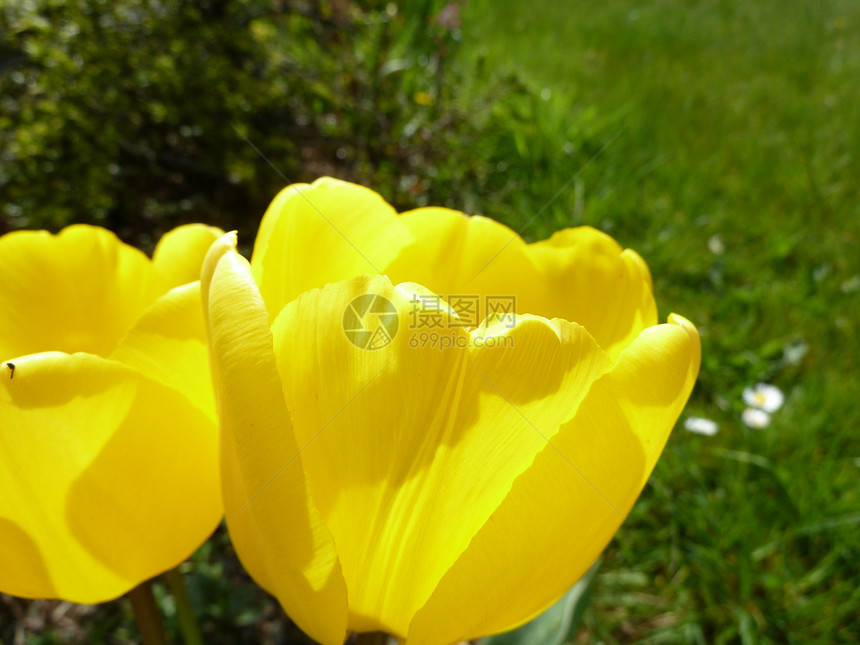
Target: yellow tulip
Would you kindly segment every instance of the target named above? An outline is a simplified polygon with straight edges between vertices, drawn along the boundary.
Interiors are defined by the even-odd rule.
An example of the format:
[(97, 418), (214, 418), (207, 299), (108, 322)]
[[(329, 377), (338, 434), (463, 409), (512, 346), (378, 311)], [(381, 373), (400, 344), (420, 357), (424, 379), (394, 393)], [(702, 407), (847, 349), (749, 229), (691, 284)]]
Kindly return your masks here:
[[(430, 207), (398, 215), (379, 195), (362, 187), (327, 179), (289, 187), (279, 194), (263, 219), (250, 264), (235, 251), (235, 237), (228, 235), (213, 245), (204, 263), (202, 281), (221, 430), (221, 476), (228, 527), (240, 559), (257, 582), (274, 595), (299, 626), (322, 644), (340, 644), (348, 633), (384, 631), (411, 645), (444, 645), (514, 628), (545, 610), (583, 574), (612, 537), (645, 484), (690, 393), (699, 368), (700, 346), (695, 326), (677, 315), (658, 325), (648, 269), (636, 253), (624, 251), (609, 237), (588, 227), (562, 231), (544, 243), (528, 244), (498, 222)], [(436, 293), (453, 301), (455, 295), (515, 295), (517, 316), (496, 315), (472, 327)], [(415, 319), (424, 316), (445, 330), (446, 345), (419, 342)], [(360, 325), (383, 332), (382, 342), (372, 344)]]
[(186, 559), (214, 530), (223, 512), (218, 492), (217, 428), (198, 278), (205, 251), (224, 232), (201, 225), (182, 226), (161, 238), (152, 260), (101, 228), (75, 224), (54, 235), (41, 231), (12, 232), (0, 238), (0, 467), (0, 591), (22, 597), (54, 597), (87, 604), (109, 600)]

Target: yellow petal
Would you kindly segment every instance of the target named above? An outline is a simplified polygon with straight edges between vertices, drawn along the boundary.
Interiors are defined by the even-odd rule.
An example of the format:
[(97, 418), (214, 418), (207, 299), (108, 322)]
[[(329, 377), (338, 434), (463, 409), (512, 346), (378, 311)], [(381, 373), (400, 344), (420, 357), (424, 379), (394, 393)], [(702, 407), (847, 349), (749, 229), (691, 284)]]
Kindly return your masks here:
[(0, 561), (15, 565), (0, 567), (0, 591), (26, 597), (57, 597), (84, 603), (100, 602), (119, 596), (141, 582), (178, 564), (189, 556), (215, 528), (222, 513), (217, 492), (216, 444), (211, 421), (175, 392), (118, 363), (86, 354), (43, 353), (16, 359), (14, 377), (0, 379), (0, 517)]
[[(208, 347), (201, 298), (200, 282), (196, 281), (175, 288), (160, 298), (147, 309), (112, 354), (111, 358), (132, 367), (168, 387), (184, 394), (192, 404), (212, 420), (213, 424), (217, 422), (214, 398), (209, 370)], [(213, 425), (213, 435), (217, 428)]]
[(221, 467), (223, 499), (231, 538), (244, 567), (261, 586), (276, 596), (292, 619), (308, 634), (323, 644), (340, 645), (346, 636), (347, 612), (346, 590), (331, 535), (321, 521), (303, 472), (299, 446), (294, 438), (273, 353), (267, 313), (247, 262), (232, 249), (236, 237), (229, 233), (214, 244), (204, 264), (203, 287), (207, 294), (210, 346), (221, 427)]
[(203, 224), (188, 224), (176, 228), (166, 233), (159, 241), (153, 254), (153, 264), (165, 281), (166, 285), (170, 288), (199, 280), (202, 262), (208, 250), (213, 243), (225, 233), (221, 229)]
[[(512, 483), (575, 410), (591, 383), (609, 367), (609, 361), (591, 337), (579, 325), (524, 316), (513, 322), (500, 319), (467, 333), (446, 304), (416, 284), (393, 287), (385, 276), (361, 276), (304, 294), (285, 308), (273, 325), (276, 357), (299, 445), (305, 446), (301, 457), (322, 516), (334, 537), (349, 592), (350, 631), (382, 630), (404, 637), (411, 619), (507, 493)], [(259, 449), (272, 450), (271, 439)]]
[(578, 322), (585, 326), (603, 348), (615, 359), (644, 329), (657, 324), (657, 313), (652, 291), (651, 278), (645, 262), (632, 250), (624, 250), (608, 235), (589, 227), (581, 227), (557, 232), (548, 240), (529, 245), (528, 253), (543, 275), (541, 287), (525, 294), (523, 305), (529, 312), (547, 316), (554, 316)]
[(410, 627), (408, 645), (438, 645), (511, 629), (546, 609), (582, 575), (615, 533), (647, 480), (693, 386), (699, 363), (699, 337), (692, 324), (674, 315), (669, 324), (648, 328), (626, 349), (612, 369), (594, 383), (576, 413), (534, 459), (534, 463), (514, 483), (511, 490), (442, 581)]
[(641, 331), (657, 322), (650, 275), (646, 265), (634, 251), (622, 249), (611, 237), (592, 228), (584, 227), (560, 231), (548, 240), (528, 245), (513, 231), (498, 223), (480, 216), (468, 217), (461, 213), (441, 208), (423, 208), (401, 214), (401, 219), (419, 243), (402, 251), (386, 271), (393, 281), (415, 281), (449, 299), (456, 310), (455, 295), (465, 305), (468, 296), (476, 297), (480, 308), (478, 322), (508, 299), (514, 299), (512, 309), (549, 318), (557, 317), (582, 324), (614, 360)]
[[(479, 216), (469, 217), (460, 212), (442, 208), (428, 207), (403, 213), (400, 218), (419, 243), (401, 253), (386, 272), (393, 282), (417, 282), (445, 298), (453, 300), (452, 296), (476, 294), (482, 298), (479, 322), (491, 312), (484, 301), (486, 296), (522, 295), (540, 287), (540, 276), (525, 252), (527, 246), (514, 231), (492, 220)], [(541, 313), (527, 310), (520, 306), (516, 309), (521, 313)]]
[(399, 221), (394, 210), (376, 193), (364, 187), (324, 177), (311, 184), (294, 184), (281, 191), (265, 214), (256, 240), (252, 261), (253, 270), (272, 320), (284, 305), (306, 290), (363, 273), (382, 273), (403, 247), (412, 243), (411, 236)]
[(65, 229), (55, 236), (43, 231), (27, 231), (11, 233), (0, 238), (0, 307), (0, 360), (38, 352), (54, 350), (70, 353), (80, 351), (107, 356), (145, 308), (166, 290), (166, 286), (144, 254), (122, 243), (111, 232), (96, 227), (76, 225)]

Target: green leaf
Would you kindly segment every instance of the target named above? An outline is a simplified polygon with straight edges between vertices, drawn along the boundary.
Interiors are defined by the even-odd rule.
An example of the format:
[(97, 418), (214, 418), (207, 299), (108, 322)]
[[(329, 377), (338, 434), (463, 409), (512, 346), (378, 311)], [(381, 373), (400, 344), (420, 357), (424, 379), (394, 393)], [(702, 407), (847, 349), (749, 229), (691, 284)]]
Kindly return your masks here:
[(482, 645), (561, 645), (574, 637), (581, 623), (585, 610), (589, 604), (595, 577), (603, 558), (599, 558), (578, 582), (548, 610), (530, 622), (510, 632), (483, 639)]

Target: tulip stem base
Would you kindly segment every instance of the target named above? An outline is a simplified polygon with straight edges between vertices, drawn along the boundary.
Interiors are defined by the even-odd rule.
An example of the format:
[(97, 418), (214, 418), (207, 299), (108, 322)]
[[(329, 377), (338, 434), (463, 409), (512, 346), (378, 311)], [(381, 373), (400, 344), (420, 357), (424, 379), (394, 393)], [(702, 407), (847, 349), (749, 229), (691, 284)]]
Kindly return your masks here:
[(370, 632), (366, 633), (354, 634), (353, 639), (350, 641), (351, 645), (387, 645), (392, 642), (389, 635), (382, 632)]
[(186, 645), (203, 645), (203, 640), (184, 579), (177, 567), (166, 572), (166, 579), (174, 600), (179, 627)]
[(155, 601), (152, 591), (151, 581), (147, 580), (128, 592), (128, 596), (131, 602), (141, 639), (142, 645), (167, 645), (166, 637), (160, 612)]

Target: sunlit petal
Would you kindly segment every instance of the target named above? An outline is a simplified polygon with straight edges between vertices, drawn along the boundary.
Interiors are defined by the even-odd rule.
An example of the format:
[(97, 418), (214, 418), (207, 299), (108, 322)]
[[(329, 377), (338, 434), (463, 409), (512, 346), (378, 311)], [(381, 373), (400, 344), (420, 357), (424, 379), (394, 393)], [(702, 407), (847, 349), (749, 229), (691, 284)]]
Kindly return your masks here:
[(211, 244), (225, 233), (221, 229), (197, 223), (180, 226), (166, 233), (159, 241), (154, 251), (152, 260), (155, 267), (170, 288), (199, 280), (201, 264)]
[[(404, 250), (386, 271), (393, 283), (404, 282), (415, 282), (452, 301), (452, 296), (477, 294), (481, 297), (479, 322), (488, 315), (486, 297), (514, 296), (520, 299), (541, 285), (541, 277), (526, 252), (527, 246), (514, 231), (492, 220), (479, 216), (469, 217), (459, 212), (442, 208), (428, 207), (402, 213), (399, 217), (419, 243)], [(517, 302), (515, 309), (521, 313), (545, 313), (525, 310), (526, 302)]]
[(608, 235), (589, 227), (560, 230), (548, 240), (531, 244), (528, 249), (529, 255), (538, 266), (544, 278), (541, 288), (534, 289), (526, 295), (524, 305), (527, 311), (547, 316), (554, 316), (581, 323), (614, 358), (647, 327), (657, 324), (657, 313), (652, 291), (650, 274), (644, 262), (633, 250), (624, 250)]
[(647, 480), (693, 386), (700, 359), (699, 337), (693, 325), (674, 315), (669, 324), (648, 328), (626, 349), (612, 369), (593, 384), (575, 414), (543, 448), (530, 467), (514, 483), (511, 490), (442, 581), (409, 628), (409, 645), (452, 643), (513, 628), (546, 609), (583, 574), (617, 530)]
[(75, 224), (54, 235), (41, 231), (24, 231), (11, 233), (0, 238), (0, 311), (0, 359), (53, 350), (68, 352), (82, 351), (103, 356), (108, 356), (143, 310), (166, 290), (166, 285), (144, 254), (122, 243), (110, 232), (100, 228)]
[(407, 229), (399, 223), (394, 210), (381, 196), (367, 188), (329, 178), (323, 178), (311, 184), (294, 184), (281, 191), (264, 215), (252, 258), (253, 272), (272, 320), (283, 306), (306, 290), (363, 273), (382, 273), (387, 265), (413, 240)]
[(346, 590), (331, 535), (321, 521), (302, 467), (302, 459), (282, 393), (272, 345), (267, 313), (247, 262), (232, 249), (236, 239), (231, 233), (214, 244), (203, 267), (203, 288), (206, 292), (208, 324), (211, 331), (210, 346), (221, 424), (221, 465), (225, 511), (232, 540), (245, 567), (259, 584), (276, 596), (296, 623), (321, 643), (339, 645), (345, 639), (347, 619)]
[(459, 295), (478, 295), (483, 319), (506, 297), (513, 297), (515, 311), (577, 322), (584, 325), (613, 359), (644, 329), (657, 323), (650, 273), (641, 258), (632, 250), (624, 250), (609, 236), (590, 227), (566, 229), (541, 242), (526, 244), (517, 233), (498, 223), (480, 216), (468, 217), (458, 212), (440, 208), (424, 208), (404, 213), (399, 217), (419, 243), (406, 249), (385, 271), (394, 281), (415, 281), (448, 298)]
[[(444, 645), (515, 627), (549, 606), (585, 571), (618, 527), (644, 485), (692, 387), (699, 368), (699, 339), (694, 327), (678, 316), (658, 326), (650, 274), (641, 257), (588, 226), (562, 231), (546, 241), (528, 245), (517, 233), (491, 220), (441, 208), (423, 208), (398, 215), (375, 192), (327, 178), (283, 190), (264, 217), (250, 269), (231, 249), (236, 240), (224, 237), (212, 247), (204, 269), (203, 300), (208, 303), (214, 373), (221, 410), (223, 487), (237, 550), (253, 574), (315, 638), (335, 642), (344, 632), (388, 631), (402, 642)], [(333, 631), (322, 632), (326, 607), (336, 607)], [(289, 523), (297, 517), (300, 537), (285, 544)], [(304, 550), (297, 561), (293, 544)]]
[[(580, 325), (528, 316), (519, 317), (511, 329), (503, 320), (468, 333), (444, 303), (427, 297), (431, 293), (414, 283), (392, 287), (386, 277), (362, 276), (307, 293), (286, 307), (273, 326), (276, 356), (299, 445), (306, 446), (301, 455), (322, 516), (333, 535), (349, 592), (351, 630), (383, 630), (403, 637), (414, 614), (508, 492), (512, 484), (575, 410), (592, 382), (607, 370), (610, 361)], [(361, 336), (344, 334), (345, 321), (354, 314), (371, 331), (383, 326), (394, 339), (375, 350)], [(415, 322), (430, 314), (439, 313), (448, 345), (420, 343), (425, 330)]]
[(26, 597), (58, 597), (87, 604), (117, 597), (140, 582), (183, 561), (217, 525), (222, 511), (212, 488), (218, 485), (216, 450), (211, 421), (180, 394), (118, 363), (86, 354), (43, 353), (16, 359), (14, 377), (0, 379), (0, 511), (0, 561), (15, 565), (0, 567), (0, 590)]
[(175, 288), (160, 298), (147, 309), (114, 351), (110, 357), (134, 368), (161, 383), (184, 394), (194, 406), (213, 420), (212, 442), (216, 441), (214, 425), (217, 421), (209, 369), (208, 350), (199, 281)]

